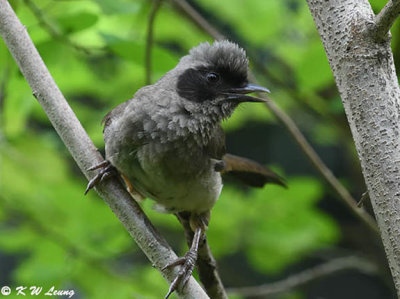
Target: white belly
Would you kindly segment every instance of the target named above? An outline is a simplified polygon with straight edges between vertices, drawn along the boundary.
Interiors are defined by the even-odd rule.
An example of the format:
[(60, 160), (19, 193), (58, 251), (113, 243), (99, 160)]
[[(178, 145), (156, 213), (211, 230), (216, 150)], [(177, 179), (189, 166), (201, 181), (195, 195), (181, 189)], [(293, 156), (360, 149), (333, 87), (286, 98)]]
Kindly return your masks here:
[[(190, 160), (185, 161), (174, 155), (167, 157), (160, 155), (155, 155), (147, 149), (137, 153), (137, 159), (135, 163), (124, 163), (125, 167), (130, 164), (129, 169), (120, 171), (128, 176), (129, 180), (135, 189), (147, 197), (156, 201), (158, 207), (167, 212), (178, 212), (185, 211), (198, 213), (202, 213), (211, 210), (222, 190), (222, 181), (220, 173), (215, 171), (213, 162), (209, 158), (197, 156), (196, 165)], [(154, 156), (161, 158), (155, 162)]]
[(136, 180), (136, 187), (148, 197), (156, 201), (158, 206), (168, 212), (177, 212), (186, 211), (198, 213), (202, 213), (211, 210), (222, 190), (222, 181), (220, 173), (216, 172), (213, 170), (202, 176), (192, 179), (184, 179), (178, 181), (171, 177), (160, 176), (155, 173), (148, 175), (148, 180), (140, 181)]
[(195, 180), (187, 181), (177, 184), (172, 188), (160, 191), (156, 196), (155, 200), (169, 211), (189, 211), (199, 213), (205, 212), (211, 210), (211, 209), (220, 195), (222, 188), (222, 182), (220, 174), (214, 171), (210, 176), (201, 178)]

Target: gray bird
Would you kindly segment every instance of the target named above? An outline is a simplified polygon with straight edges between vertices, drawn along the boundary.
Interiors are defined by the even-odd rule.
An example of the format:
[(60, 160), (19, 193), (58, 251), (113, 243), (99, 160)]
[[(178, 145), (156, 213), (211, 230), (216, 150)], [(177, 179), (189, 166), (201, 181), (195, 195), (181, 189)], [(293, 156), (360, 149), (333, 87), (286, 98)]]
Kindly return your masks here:
[(191, 49), (188, 55), (182, 57), (177, 66), (166, 74), (155, 84), (141, 88), (132, 99), (119, 105), (107, 114), (104, 119), (104, 133), (106, 161), (90, 169), (103, 169), (90, 181), (85, 194), (100, 181), (117, 172), (123, 177), (130, 192), (136, 198), (149, 198), (154, 200), (158, 208), (170, 213), (189, 215), (190, 226), (194, 233), (192, 246), (184, 256), (164, 268), (181, 265), (182, 269), (171, 285), (166, 298), (180, 285), (184, 285), (191, 275), (196, 262), (199, 243), (204, 236), (209, 220), (211, 210), (220, 195), (222, 187), (221, 173), (231, 173), (248, 185), (261, 187), (268, 182), (284, 185), (282, 178), (267, 168), (247, 159), (225, 153), (225, 138), (220, 122), (229, 117), (237, 106), (243, 102), (263, 102), (263, 100), (246, 94), (254, 92), (269, 92), (266, 88), (248, 83), (248, 62), (245, 51), (230, 41), (217, 41), (212, 44), (203, 43)]

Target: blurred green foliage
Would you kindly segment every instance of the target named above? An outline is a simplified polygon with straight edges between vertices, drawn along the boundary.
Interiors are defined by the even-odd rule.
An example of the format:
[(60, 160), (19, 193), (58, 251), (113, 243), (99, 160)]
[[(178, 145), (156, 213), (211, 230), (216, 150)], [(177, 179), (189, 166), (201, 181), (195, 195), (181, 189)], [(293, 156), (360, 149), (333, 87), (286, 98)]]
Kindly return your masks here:
[[(16, 258), (16, 264), (10, 275), (10, 281), (0, 281), (0, 285), (39, 285), (44, 287), (73, 288), (84, 298), (157, 298), (166, 293), (167, 285), (157, 271), (153, 269), (110, 210), (93, 191), (84, 197), (85, 181), (56, 134), (2, 41), (0, 39), (0, 107), (1, 111), (0, 154), (0, 251)], [(90, 136), (99, 148), (103, 147), (101, 119), (111, 108), (128, 99), (144, 84), (145, 76), (144, 58), (147, 23), (151, 2), (142, 0), (53, 1), (49, 0), (13, 0), (12, 4), (27, 29), (55, 80)], [(254, 69), (264, 83), (271, 88), (274, 100), (290, 113), (306, 109), (307, 113), (292, 113), (301, 126), (320, 144), (341, 143), (342, 132), (328, 122), (344, 116), (342, 107), (334, 88), (334, 83), (324, 51), (305, 1), (295, 0), (278, 0), (228, 1), (200, 0), (195, 2), (208, 19), (247, 48)], [(316, 177), (292, 176), (288, 178), (289, 190), (273, 186), (258, 190), (243, 190), (227, 185), (213, 211), (208, 237), (215, 256), (220, 260), (240, 253), (258, 273), (266, 275), (278, 273), (316, 250), (333, 245), (341, 237), (335, 221), (316, 207), (324, 195), (324, 187)], [(211, 39), (166, 0), (162, 5), (155, 22), (155, 41), (152, 53), (152, 77), (154, 81), (174, 66), (191, 47)], [(157, 214), (151, 210), (151, 201), (142, 204), (150, 217), (181, 253), (186, 250), (183, 234), (175, 218), (170, 215)], [(274, 121), (269, 112), (257, 105), (246, 105), (238, 110), (224, 126), (227, 131), (235, 131), (250, 121), (259, 121), (267, 126)], [(378, 9), (386, 1), (373, 1)], [(314, 116), (309, 121), (303, 118), (308, 113)]]

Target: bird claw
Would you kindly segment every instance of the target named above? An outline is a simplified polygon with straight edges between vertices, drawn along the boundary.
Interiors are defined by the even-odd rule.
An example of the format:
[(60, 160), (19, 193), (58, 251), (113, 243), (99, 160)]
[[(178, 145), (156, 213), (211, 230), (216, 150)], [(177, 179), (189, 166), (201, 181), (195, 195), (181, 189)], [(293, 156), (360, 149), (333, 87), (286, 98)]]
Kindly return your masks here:
[(87, 169), (89, 171), (95, 170), (100, 168), (104, 168), (110, 165), (110, 162), (107, 160), (106, 160), (102, 161), (102, 162)]
[(115, 175), (116, 172), (114, 167), (111, 165), (109, 161), (106, 160), (96, 165), (89, 168), (90, 171), (102, 168), (99, 173), (90, 180), (84, 193), (85, 195), (100, 182), (111, 176)]
[(184, 286), (187, 282), (191, 276), (195, 266), (197, 259), (197, 254), (195, 251), (189, 250), (184, 256), (179, 258), (163, 267), (162, 270), (164, 270), (181, 264), (181, 268), (176, 277), (172, 282), (169, 288), (168, 292), (165, 297), (165, 299), (168, 299), (171, 294), (177, 289), (179, 285)]

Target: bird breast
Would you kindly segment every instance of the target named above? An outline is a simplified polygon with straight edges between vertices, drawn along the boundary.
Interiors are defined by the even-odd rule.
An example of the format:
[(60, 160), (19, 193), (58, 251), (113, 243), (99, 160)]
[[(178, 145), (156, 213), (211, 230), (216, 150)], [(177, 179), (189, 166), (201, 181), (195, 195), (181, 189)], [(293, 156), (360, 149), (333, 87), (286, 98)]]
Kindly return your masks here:
[(222, 188), (221, 175), (215, 171), (213, 161), (205, 149), (213, 133), (217, 121), (199, 112), (188, 112), (182, 105), (169, 103), (149, 104), (145, 98), (142, 102), (133, 100), (122, 115), (115, 118), (105, 132), (106, 148), (107, 157), (114, 166), (129, 179), (132, 184), (140, 193), (154, 200), (167, 211), (174, 212), (181, 211), (204, 212), (210, 210), (220, 194)]
[(190, 142), (188, 141), (184, 143), (176, 142), (169, 150), (161, 149), (166, 145), (158, 145), (155, 143), (151, 143), (144, 146), (137, 152), (138, 159), (141, 169), (135, 173), (133, 178), (139, 190), (149, 197), (153, 199), (168, 212), (188, 211), (201, 213), (210, 210), (219, 196), (222, 188), (221, 174), (215, 171), (213, 163), (210, 158), (200, 151), (194, 141)]

